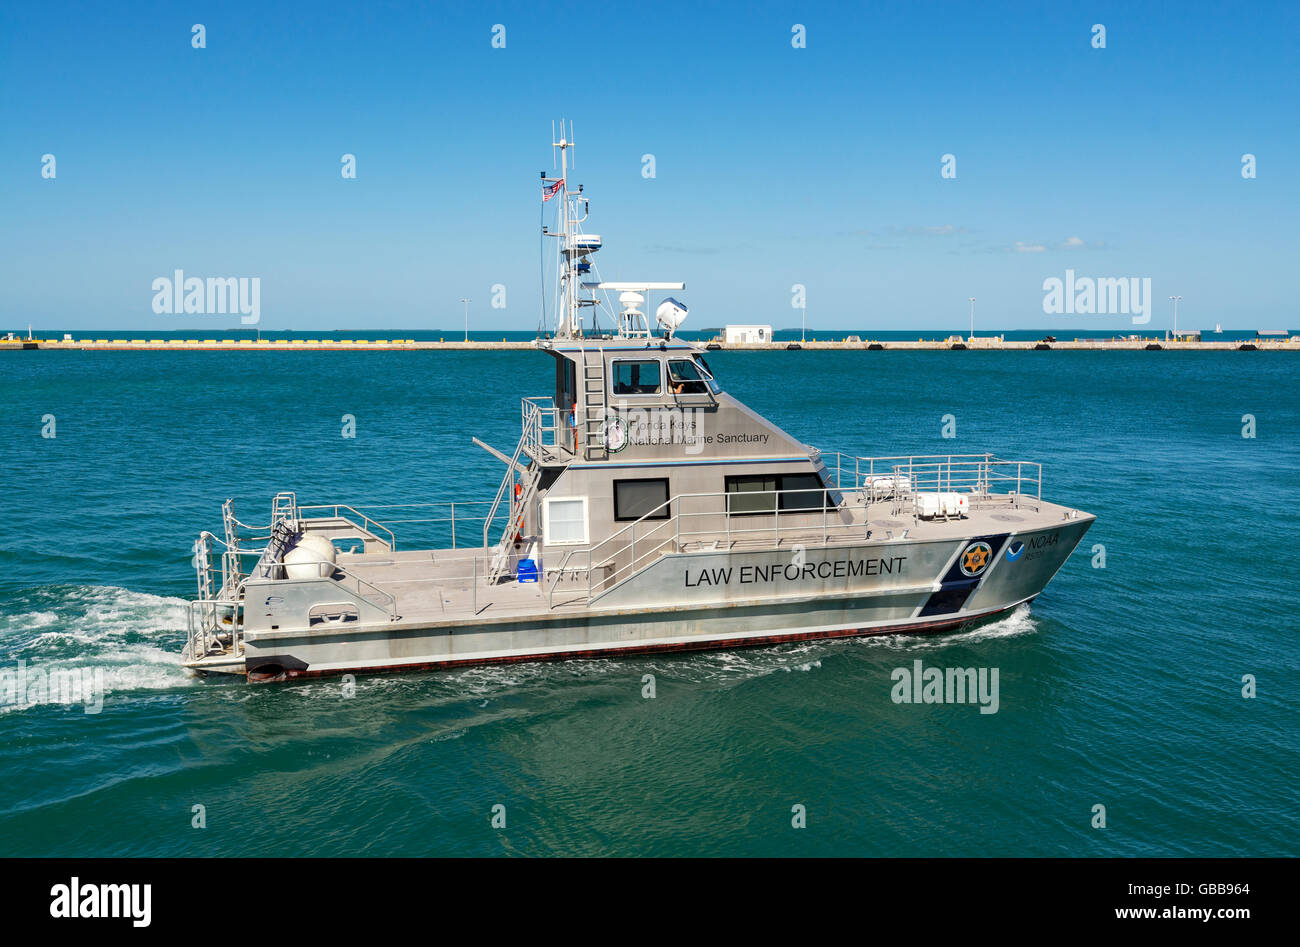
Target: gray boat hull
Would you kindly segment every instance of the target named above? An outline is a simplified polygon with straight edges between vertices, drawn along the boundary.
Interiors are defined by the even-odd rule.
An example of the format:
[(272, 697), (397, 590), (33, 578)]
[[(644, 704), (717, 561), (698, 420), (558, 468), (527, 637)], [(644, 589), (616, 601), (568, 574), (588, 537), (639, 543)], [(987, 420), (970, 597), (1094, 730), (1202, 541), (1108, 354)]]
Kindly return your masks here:
[[(1046, 528), (955, 540), (871, 542), (809, 549), (793, 555), (790, 549), (717, 553), (715, 565), (699, 554), (669, 555), (581, 609), (554, 608), (540, 614), (437, 622), (389, 622), (247, 632), (244, 641), (245, 671), (252, 682), (382, 671), (435, 669), (477, 664), (731, 648), (827, 638), (944, 631), (1002, 613), (1036, 597), (1068, 559), (1094, 520), (1084, 515)], [(960, 565), (970, 550), (983, 543), (989, 554), (975, 577), (967, 576)]]

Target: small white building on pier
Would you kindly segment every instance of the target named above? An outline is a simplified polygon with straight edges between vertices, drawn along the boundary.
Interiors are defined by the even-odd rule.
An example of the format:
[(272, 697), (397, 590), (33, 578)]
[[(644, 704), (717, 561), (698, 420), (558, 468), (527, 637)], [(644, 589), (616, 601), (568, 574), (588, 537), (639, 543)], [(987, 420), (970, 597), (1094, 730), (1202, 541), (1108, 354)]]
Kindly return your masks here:
[(726, 325), (724, 329), (723, 341), (727, 343), (750, 344), (764, 344), (772, 342), (772, 327), (768, 325)]

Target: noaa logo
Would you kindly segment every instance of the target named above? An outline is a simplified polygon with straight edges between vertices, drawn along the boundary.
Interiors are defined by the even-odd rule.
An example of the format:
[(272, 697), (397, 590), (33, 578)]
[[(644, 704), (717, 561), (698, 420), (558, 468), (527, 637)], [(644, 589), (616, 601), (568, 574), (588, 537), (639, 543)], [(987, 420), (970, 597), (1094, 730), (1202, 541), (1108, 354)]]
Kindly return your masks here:
[(617, 453), (624, 449), (628, 443), (627, 429), (623, 420), (617, 416), (612, 416), (607, 418), (602, 426), (602, 435), (607, 451), (611, 453)]
[(959, 561), (959, 566), (962, 573), (969, 577), (974, 577), (979, 575), (986, 569), (992, 554), (990, 546), (983, 541), (970, 544), (961, 555)]
[(1020, 558), (1024, 551), (1024, 542), (1016, 541), (1009, 546), (1005, 555), (1006, 560), (1013, 562)]

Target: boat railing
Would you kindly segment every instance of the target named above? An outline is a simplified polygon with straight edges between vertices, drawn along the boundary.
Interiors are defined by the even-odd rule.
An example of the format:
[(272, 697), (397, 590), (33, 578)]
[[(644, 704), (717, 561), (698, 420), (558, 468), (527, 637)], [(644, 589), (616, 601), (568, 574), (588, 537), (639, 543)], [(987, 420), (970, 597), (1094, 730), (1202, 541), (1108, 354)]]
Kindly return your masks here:
[[(485, 549), (491, 546), (489, 539), (492, 524), (503, 500), (506, 500), (509, 513), (514, 514), (515, 498), (511, 491), (512, 485), (516, 483), (517, 473), (521, 466), (519, 461), (531, 436), (530, 424), (525, 423), (524, 430), (508, 463), (506, 472), (484, 518), (482, 533), (482, 544)], [(505, 543), (510, 526), (516, 520), (512, 515), (507, 518), (507, 523), (500, 542)]]
[(910, 515), (914, 522), (922, 513), (918, 498), (924, 494), (960, 493), (969, 506), (1011, 502), (1041, 501), (1042, 470), (1038, 462), (1002, 460), (991, 454), (869, 458), (821, 454), (832, 485), (811, 489), (685, 494), (675, 495), (590, 548), (566, 550), (558, 566), (545, 569), (548, 601), (554, 608), (556, 591), (565, 585), (579, 595), (560, 604), (589, 601), (643, 569), (666, 552), (727, 550), (742, 542), (771, 546), (820, 545), (866, 537), (870, 533), (866, 512), (873, 502), (892, 501), (893, 515)]
[[(918, 462), (914, 458), (905, 463), (896, 465), (884, 482), (894, 487), (892, 494), (897, 512), (916, 511), (920, 496), (929, 493), (955, 493), (968, 495), (971, 506), (981, 506), (1001, 496), (1009, 496), (1015, 504), (1028, 500), (1041, 501), (1042, 471), (1040, 462), (1008, 461), (990, 457), (979, 461), (949, 460)], [(864, 483), (864, 489), (870, 493), (881, 481), (872, 480)]]
[(569, 445), (566, 433), (570, 427), (564, 423), (564, 412), (556, 406), (554, 398), (547, 396), (521, 398), (522, 426), (524, 449), (531, 457), (561, 459), (574, 456), (574, 448)]
[(1041, 500), (1042, 464), (1037, 462), (1001, 459), (992, 454), (919, 455), (884, 457), (860, 457), (837, 452), (814, 452), (813, 457), (824, 464), (828, 476), (835, 485), (846, 492), (865, 492), (873, 499), (928, 492), (957, 492), (970, 494), (978, 500), (1002, 493)]
[(395, 621), (400, 617), (397, 608), (397, 599), (395, 595), (350, 572), (344, 567), (333, 562), (321, 561), (318, 565), (320, 577), (332, 580), (355, 596), (388, 613), (389, 619)]
[(895, 467), (937, 464), (949, 466), (965, 466), (1001, 462), (991, 454), (908, 455), (873, 457), (856, 456), (837, 451), (818, 451), (814, 449), (812, 453), (813, 458), (822, 462), (834, 485), (846, 491), (860, 488), (877, 478), (893, 476)]
[[(305, 523), (312, 519), (341, 519), (350, 521), (355, 526), (386, 543), (391, 551), (396, 551), (396, 541), (393, 531), (350, 505), (344, 504), (317, 504), (319, 505), (297, 506), (297, 518)], [(351, 517), (344, 515), (344, 511), (351, 514)]]
[(402, 526), (426, 526), (441, 527), (449, 530), (451, 548), (463, 548), (465, 544), (457, 539), (458, 526), (463, 539), (466, 529), (473, 527), (472, 534), (477, 534), (477, 526), (481, 526), (493, 501), (489, 500), (457, 500), (453, 501), (437, 501), (425, 503), (383, 504), (355, 503), (351, 506), (359, 510), (375, 512), (383, 517), (383, 522), (387, 527)]
[[(567, 550), (557, 567), (545, 569), (550, 607), (555, 606), (555, 593), (561, 584), (576, 579), (580, 602), (585, 602), (635, 574), (667, 552), (725, 550), (746, 542), (777, 546), (794, 544), (819, 545), (866, 536), (866, 521), (853, 516), (854, 508), (865, 508), (867, 502), (858, 498), (845, 498), (836, 506), (836, 491), (825, 487), (804, 489), (686, 494), (673, 496), (602, 541), (588, 548)], [(560, 604), (572, 604), (574, 598)]]
[[(190, 660), (198, 660), (214, 653), (238, 655), (242, 648), (242, 636), (238, 619), (240, 603), (232, 599), (220, 598), (201, 599), (188, 602), (186, 611), (188, 646)], [(229, 618), (228, 624), (223, 622), (223, 618)]]

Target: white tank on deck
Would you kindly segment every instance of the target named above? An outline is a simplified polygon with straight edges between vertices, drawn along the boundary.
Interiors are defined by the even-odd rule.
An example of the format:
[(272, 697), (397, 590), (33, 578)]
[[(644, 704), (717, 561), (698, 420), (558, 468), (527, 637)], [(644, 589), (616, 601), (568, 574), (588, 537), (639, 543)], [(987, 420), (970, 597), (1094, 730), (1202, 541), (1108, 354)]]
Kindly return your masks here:
[(325, 562), (333, 565), (336, 561), (337, 551), (332, 542), (323, 536), (308, 533), (300, 538), (296, 545), (283, 556), (286, 577), (293, 579), (303, 579), (316, 578), (330, 574), (322, 569), (321, 563)]

